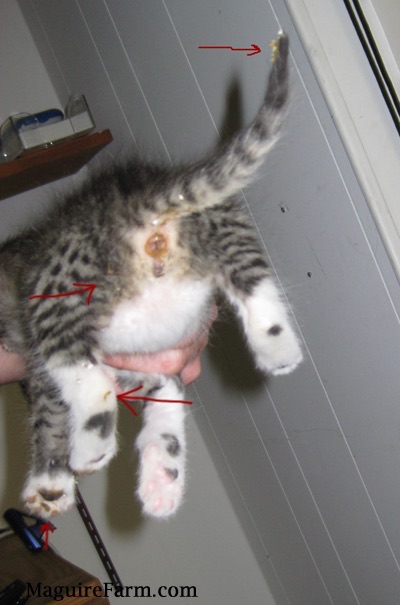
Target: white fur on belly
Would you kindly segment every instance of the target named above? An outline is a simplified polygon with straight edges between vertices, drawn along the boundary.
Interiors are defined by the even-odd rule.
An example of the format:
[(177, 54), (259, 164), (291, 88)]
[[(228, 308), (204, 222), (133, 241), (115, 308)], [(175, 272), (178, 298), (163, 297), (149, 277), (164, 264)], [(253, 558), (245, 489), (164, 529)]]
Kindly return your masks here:
[(123, 301), (116, 308), (109, 324), (102, 332), (102, 342), (103, 348), (107, 353), (128, 352), (154, 352), (170, 347), (199, 330), (209, 303), (211, 291), (210, 285), (206, 281), (182, 280), (178, 281), (164, 276), (145, 287), (139, 296), (129, 301)]

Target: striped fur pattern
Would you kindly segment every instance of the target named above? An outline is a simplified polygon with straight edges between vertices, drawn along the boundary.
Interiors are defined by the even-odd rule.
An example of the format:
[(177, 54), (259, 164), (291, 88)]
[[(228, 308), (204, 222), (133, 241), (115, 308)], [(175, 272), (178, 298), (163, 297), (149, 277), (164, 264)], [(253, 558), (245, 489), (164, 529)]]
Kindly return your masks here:
[[(26, 357), (30, 373), (24, 384), (31, 411), (32, 462), (22, 497), (29, 511), (47, 517), (72, 507), (77, 476), (104, 468), (116, 453), (117, 383), (124, 391), (143, 385), (141, 393), (159, 399), (184, 399), (183, 388), (178, 377), (114, 371), (103, 363), (104, 353), (149, 353), (169, 348), (200, 330), (207, 321), (214, 292), (219, 288), (236, 309), (259, 368), (267, 373), (284, 374), (292, 371), (302, 359), (299, 343), (249, 219), (233, 195), (249, 182), (276, 140), (284, 117), (288, 86), (288, 39), (283, 33), (276, 42), (276, 57), (271, 69), (264, 103), (252, 124), (214, 154), (193, 166), (171, 170), (134, 161), (108, 167), (61, 203), (40, 225), (7, 242), (0, 249), (0, 341)], [(143, 427), (136, 443), (139, 456), (138, 496), (146, 514), (165, 518), (177, 510), (184, 494), (186, 446), (184, 424), (186, 406), (151, 402), (143, 407)], [(72, 290), (74, 282), (97, 284), (89, 305), (83, 295), (30, 299), (32, 295), (62, 294)]]

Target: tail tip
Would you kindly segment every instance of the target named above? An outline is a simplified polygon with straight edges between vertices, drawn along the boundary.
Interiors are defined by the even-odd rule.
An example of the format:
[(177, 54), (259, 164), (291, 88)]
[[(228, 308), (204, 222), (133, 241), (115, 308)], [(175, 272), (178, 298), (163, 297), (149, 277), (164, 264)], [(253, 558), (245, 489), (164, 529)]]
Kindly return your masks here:
[(272, 57), (271, 61), (273, 65), (280, 57), (287, 55), (289, 42), (287, 34), (285, 33), (283, 29), (280, 29), (276, 38), (270, 42), (270, 46), (272, 50)]

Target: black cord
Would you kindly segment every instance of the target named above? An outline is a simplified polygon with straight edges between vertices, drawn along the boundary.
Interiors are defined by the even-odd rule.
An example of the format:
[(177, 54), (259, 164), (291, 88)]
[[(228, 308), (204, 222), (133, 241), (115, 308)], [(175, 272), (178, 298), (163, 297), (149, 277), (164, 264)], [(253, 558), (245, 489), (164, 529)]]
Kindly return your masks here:
[(109, 577), (114, 588), (124, 589), (124, 586), (109, 555), (107, 550), (87, 507), (79, 490), (76, 486), (76, 503), (77, 509), (88, 532), (98, 554)]

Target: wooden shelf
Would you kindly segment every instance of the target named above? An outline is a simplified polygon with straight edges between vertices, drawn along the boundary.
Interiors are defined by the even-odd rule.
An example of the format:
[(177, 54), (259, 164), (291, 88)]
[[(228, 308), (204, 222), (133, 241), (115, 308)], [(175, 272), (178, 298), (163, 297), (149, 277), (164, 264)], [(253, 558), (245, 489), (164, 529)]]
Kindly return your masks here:
[(108, 129), (56, 144), (52, 147), (26, 153), (15, 160), (0, 165), (0, 200), (34, 188), (75, 173), (103, 148), (113, 140), (112, 134)]
[[(109, 599), (104, 596), (104, 591), (99, 579), (59, 556), (51, 548), (34, 553), (30, 552), (18, 537), (14, 534), (0, 538), (0, 589), (3, 589), (17, 578), (33, 587), (28, 602), (37, 605), (48, 605), (58, 603), (62, 605), (110, 605)], [(53, 598), (60, 586), (69, 587), (69, 593), (73, 595), (75, 587), (75, 596), (68, 597), (64, 594), (62, 600)]]

